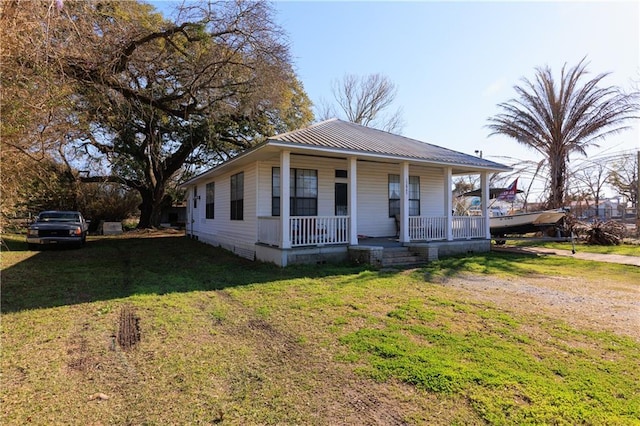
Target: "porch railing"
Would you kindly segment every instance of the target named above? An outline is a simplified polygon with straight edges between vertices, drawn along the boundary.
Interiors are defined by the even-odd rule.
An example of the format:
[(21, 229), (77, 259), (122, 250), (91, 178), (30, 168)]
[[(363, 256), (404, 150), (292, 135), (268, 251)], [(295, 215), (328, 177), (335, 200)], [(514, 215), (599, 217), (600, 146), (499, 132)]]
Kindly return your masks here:
[[(300, 246), (313, 245), (344, 244), (349, 243), (349, 216), (295, 216), (290, 218), (289, 237), (292, 247)], [(258, 242), (276, 246), (281, 246), (280, 238), (281, 232), (280, 217), (258, 217)]]
[(348, 243), (349, 239), (349, 216), (319, 216), (315, 217), (297, 216), (290, 218), (290, 240), (292, 246), (316, 245), (329, 244), (339, 244)]
[(446, 216), (438, 217), (414, 216), (409, 216), (409, 234), (410, 240), (442, 240), (446, 239), (446, 224), (447, 218)]
[[(349, 216), (295, 216), (290, 218), (289, 238), (292, 247), (314, 245), (345, 244), (349, 243)], [(430, 241), (447, 239), (447, 216), (410, 216), (409, 221), (409, 236), (411, 241)], [(485, 217), (475, 216), (453, 216), (452, 221), (452, 238), (456, 240), (478, 238), (485, 238)], [(281, 232), (280, 217), (258, 217), (258, 242), (279, 247), (282, 246), (280, 239)]]
[[(415, 241), (447, 240), (447, 235), (446, 228), (447, 216), (411, 216), (409, 219), (409, 234), (410, 240)], [(452, 239), (457, 240), (462, 239), (481, 238), (485, 237), (485, 217), (463, 216), (454, 216), (452, 219)]]
[(452, 219), (452, 231), (454, 240), (459, 239), (481, 238), (485, 236), (485, 224), (486, 218), (481, 216), (454, 216)]

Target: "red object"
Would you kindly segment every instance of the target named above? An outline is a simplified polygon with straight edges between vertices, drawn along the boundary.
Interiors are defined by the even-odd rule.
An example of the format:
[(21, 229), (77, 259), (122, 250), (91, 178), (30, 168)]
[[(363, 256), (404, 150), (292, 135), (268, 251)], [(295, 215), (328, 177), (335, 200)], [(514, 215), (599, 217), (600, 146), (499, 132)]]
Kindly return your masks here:
[(514, 201), (517, 191), (517, 179), (518, 181), (517, 177), (509, 186), (506, 190), (501, 193), (497, 198), (500, 200), (507, 201)]

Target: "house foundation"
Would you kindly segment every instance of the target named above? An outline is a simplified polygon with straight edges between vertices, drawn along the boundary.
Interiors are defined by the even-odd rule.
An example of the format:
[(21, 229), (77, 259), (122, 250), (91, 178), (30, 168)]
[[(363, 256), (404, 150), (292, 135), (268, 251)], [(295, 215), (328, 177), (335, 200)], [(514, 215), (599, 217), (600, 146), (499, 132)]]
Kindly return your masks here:
[(256, 260), (275, 264), (282, 267), (297, 264), (318, 264), (346, 262), (348, 258), (347, 253), (347, 246), (317, 246), (299, 247), (288, 249), (282, 249), (267, 245), (255, 244), (255, 256)]
[[(401, 243), (377, 245), (375, 240), (359, 245), (347, 246), (343, 245), (337, 246), (319, 246), (299, 247), (288, 249), (281, 249), (277, 247), (259, 244), (255, 244), (255, 256), (256, 260), (273, 263), (279, 266), (284, 266), (296, 264), (316, 264), (349, 262), (355, 264), (366, 264), (376, 267), (383, 267), (384, 249), (394, 247), (402, 247)], [(488, 252), (492, 249), (490, 240), (480, 239), (475, 240), (426, 242), (420, 242), (405, 244), (411, 252), (416, 253), (426, 262), (436, 261), (441, 258), (456, 255)]]

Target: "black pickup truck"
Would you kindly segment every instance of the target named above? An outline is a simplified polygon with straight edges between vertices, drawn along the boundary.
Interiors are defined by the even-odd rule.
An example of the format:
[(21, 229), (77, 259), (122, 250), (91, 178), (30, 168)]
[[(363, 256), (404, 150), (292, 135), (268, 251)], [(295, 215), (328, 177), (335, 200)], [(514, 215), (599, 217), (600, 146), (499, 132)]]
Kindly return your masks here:
[(77, 211), (44, 211), (39, 213), (37, 219), (28, 227), (27, 234), (27, 241), (29, 250), (34, 250), (40, 246), (54, 244), (70, 244), (80, 247), (85, 244), (88, 227), (88, 224), (81, 213)]

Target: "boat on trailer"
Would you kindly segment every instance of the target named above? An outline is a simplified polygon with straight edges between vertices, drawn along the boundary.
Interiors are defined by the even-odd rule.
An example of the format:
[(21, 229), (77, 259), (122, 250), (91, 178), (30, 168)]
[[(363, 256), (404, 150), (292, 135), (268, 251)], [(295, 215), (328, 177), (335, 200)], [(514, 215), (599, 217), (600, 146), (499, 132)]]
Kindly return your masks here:
[[(504, 238), (508, 235), (519, 235), (531, 233), (544, 232), (554, 229), (559, 230), (562, 219), (567, 215), (567, 210), (561, 208), (557, 209), (528, 212), (509, 213), (507, 214), (502, 213), (501, 209), (489, 208), (490, 235), (495, 239), (497, 244), (505, 244)], [(517, 193), (525, 192), (517, 188), (517, 178), (508, 188), (489, 188), (489, 198), (495, 200), (509, 201), (513, 202)], [(464, 197), (476, 197), (481, 196), (481, 190), (477, 189), (460, 195)]]
[(535, 232), (544, 231), (550, 228), (555, 228), (566, 215), (565, 209), (556, 209), (554, 210), (549, 210), (530, 212), (509, 214), (490, 217), (490, 232), (493, 237), (501, 237), (512, 234), (523, 234)]

